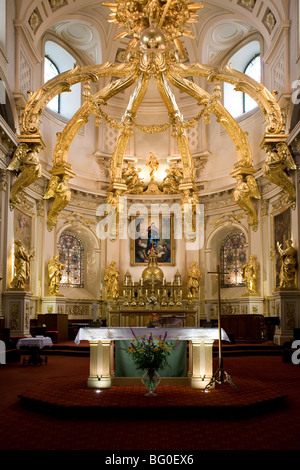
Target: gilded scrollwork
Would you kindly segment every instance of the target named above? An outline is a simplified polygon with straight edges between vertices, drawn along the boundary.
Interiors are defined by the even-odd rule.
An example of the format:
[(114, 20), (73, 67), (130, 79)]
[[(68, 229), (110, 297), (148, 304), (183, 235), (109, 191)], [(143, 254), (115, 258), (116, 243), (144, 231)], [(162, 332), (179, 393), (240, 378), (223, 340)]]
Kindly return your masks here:
[(170, 70), (175, 74), (179, 76), (194, 76), (205, 77), (210, 81), (219, 80), (234, 85), (236, 91), (240, 91), (249, 95), (252, 99), (256, 101), (266, 117), (268, 123), (265, 132), (268, 134), (284, 134), (285, 125), (281, 110), (277, 100), (276, 95), (269, 91), (265, 86), (243, 73), (231, 68), (230, 65), (225, 67), (217, 67), (194, 63), (190, 64), (174, 63), (170, 66)]
[(135, 194), (140, 194), (145, 190), (146, 186), (139, 176), (140, 171), (142, 170), (140, 168), (136, 169), (134, 165), (131, 163), (125, 163), (122, 174), (122, 179), (124, 179), (127, 189), (124, 193)]
[(258, 219), (257, 212), (252, 202), (251, 198), (260, 199), (261, 196), (259, 192), (255, 178), (251, 175), (247, 175), (245, 178), (243, 174), (237, 174), (235, 177), (237, 181), (237, 186), (236, 186), (233, 194), (235, 202), (244, 210), (247, 216), (248, 223), (254, 231), (257, 231), (258, 225)]
[(160, 187), (161, 191), (165, 194), (178, 194), (179, 190), (180, 184), (183, 178), (183, 174), (181, 169), (177, 166), (173, 166), (165, 170), (166, 174), (166, 176), (163, 180)]
[(71, 191), (68, 184), (70, 177), (68, 174), (64, 174), (61, 179), (59, 175), (54, 175), (49, 179), (47, 190), (44, 199), (54, 199), (52, 204), (48, 213), (47, 222), (47, 227), (50, 232), (53, 228), (57, 223), (57, 218), (59, 214), (70, 201), (71, 199)]
[(264, 164), (263, 171), (264, 176), (281, 188), (284, 192), (287, 198), (287, 203), (295, 210), (296, 196), (295, 189), (289, 177), (288, 171), (296, 169), (296, 166), (288, 147), (285, 143), (280, 142), (278, 143), (265, 143), (263, 147), (264, 151), (268, 154)]
[(214, 91), (211, 95), (196, 84), (178, 75), (168, 72), (166, 75), (172, 84), (181, 90), (187, 93), (196, 99), (198, 103), (204, 107), (205, 122), (209, 123), (209, 114), (213, 113), (222, 126), (223, 126), (230, 136), (237, 151), (238, 163), (244, 166), (252, 166), (252, 158), (251, 151), (246, 133), (242, 131), (239, 125), (231, 115), (224, 107), (219, 100), (220, 96), (220, 92), (218, 86), (214, 88)]
[[(70, 147), (80, 128), (87, 123), (91, 114), (95, 115), (95, 125), (100, 125), (102, 118), (111, 126), (119, 130), (111, 161), (109, 196), (118, 201), (121, 194), (129, 193), (140, 194), (146, 190), (137, 173), (124, 171), (124, 157), (129, 139), (133, 136), (135, 127), (144, 132), (154, 134), (172, 129), (171, 136), (176, 139), (182, 167), (180, 177), (170, 170), (158, 191), (167, 194), (188, 191), (190, 199), (195, 194), (194, 185), (195, 173), (193, 157), (185, 131), (202, 119), (208, 125), (212, 113), (229, 135), (237, 152), (237, 163), (233, 166), (238, 183), (234, 193), (234, 199), (246, 212), (249, 224), (257, 230), (257, 215), (251, 199), (260, 197), (253, 174), (252, 157), (247, 135), (221, 103), (221, 92), (220, 81), (232, 84), (236, 90), (244, 92), (257, 102), (266, 117), (267, 123), (264, 138), (268, 144), (264, 175), (284, 190), (291, 205), (295, 207), (295, 192), (288, 175), (289, 170), (294, 169), (286, 145), (282, 143), (285, 136), (285, 118), (274, 94), (247, 75), (233, 69), (229, 65), (224, 68), (186, 62), (187, 54), (181, 37), (194, 37), (190, 27), (197, 19), (197, 11), (204, 6), (184, 0), (130, 0), (126, 1), (116, 0), (105, 4), (111, 11), (108, 21), (124, 29), (115, 37), (122, 38), (129, 35), (129, 44), (124, 54), (122, 63), (110, 63), (81, 67), (75, 64), (74, 68), (55, 77), (34, 93), (30, 93), (21, 121), (21, 142), (25, 142), (25, 137), (41, 138), (39, 127), (39, 119), (47, 104), (58, 94), (70, 91), (72, 85), (81, 82), (85, 83), (83, 93), (84, 101), (81, 107), (69, 121), (62, 132), (58, 133), (53, 159), (53, 177), (45, 198), (53, 197), (54, 201), (48, 215), (48, 230), (56, 224), (58, 214), (70, 200), (71, 193), (68, 187), (67, 174), (71, 175), (71, 167), (67, 160)], [(151, 77), (154, 77), (156, 85), (169, 116), (169, 122), (162, 125), (143, 125), (135, 123), (136, 115), (145, 96)], [(109, 117), (101, 108), (108, 100), (135, 83), (136, 85), (120, 123)], [(185, 123), (168, 83), (194, 98), (202, 108), (196, 116)], [(33, 168), (26, 173), (24, 168), (11, 190), (11, 208), (16, 202), (18, 193), (30, 183), (31, 179), (40, 176)], [(215, 85), (211, 94), (205, 91), (186, 77), (203, 77)], [(110, 83), (93, 95), (89, 82), (95, 82), (104, 77), (113, 77)]]
[(38, 154), (42, 147), (40, 143), (35, 143), (30, 146), (25, 143), (20, 143), (14, 153), (12, 159), (7, 169), (16, 172), (18, 176), (11, 188), (10, 195), (10, 208), (11, 210), (20, 202), (19, 195), (25, 188), (32, 184), (35, 180), (41, 176), (41, 165), (39, 159)]

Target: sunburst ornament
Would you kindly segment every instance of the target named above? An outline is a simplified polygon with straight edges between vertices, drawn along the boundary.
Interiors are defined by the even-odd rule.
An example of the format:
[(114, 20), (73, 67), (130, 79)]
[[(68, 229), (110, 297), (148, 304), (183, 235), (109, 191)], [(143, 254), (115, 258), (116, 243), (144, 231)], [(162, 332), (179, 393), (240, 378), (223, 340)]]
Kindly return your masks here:
[(111, 12), (109, 16), (108, 22), (118, 24), (120, 28), (125, 29), (115, 37), (115, 40), (126, 36), (131, 38), (129, 45), (130, 48), (135, 46), (140, 39), (143, 32), (149, 28), (154, 28), (160, 31), (166, 43), (173, 43), (182, 56), (184, 53), (184, 46), (179, 38), (183, 36), (194, 38), (194, 35), (191, 29), (191, 24), (198, 22), (198, 16), (196, 12), (204, 6), (186, 0), (118, 0), (114, 2), (105, 2), (104, 5), (110, 8)]

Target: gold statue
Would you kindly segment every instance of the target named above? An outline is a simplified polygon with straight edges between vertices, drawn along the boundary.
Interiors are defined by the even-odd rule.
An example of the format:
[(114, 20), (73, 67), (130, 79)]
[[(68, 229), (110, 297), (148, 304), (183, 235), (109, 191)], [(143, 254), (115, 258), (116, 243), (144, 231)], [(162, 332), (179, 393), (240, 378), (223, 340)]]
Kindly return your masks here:
[(183, 190), (183, 195), (181, 201), (181, 206), (182, 212), (184, 219), (185, 228), (185, 232), (188, 238), (195, 238), (196, 226), (196, 218), (197, 208), (199, 204), (199, 199), (198, 195), (196, 191), (192, 191), (191, 196), (189, 189)]
[(12, 210), (19, 201), (18, 194), (24, 189), (34, 182), (38, 178), (42, 175), (41, 166), (39, 161), (38, 154), (42, 147), (42, 144), (33, 144), (31, 148), (25, 143), (21, 143), (14, 152), (12, 160), (9, 165), (7, 169), (19, 173), (17, 179), (14, 183), (11, 188), (10, 197), (10, 209)]
[(277, 249), (281, 256), (282, 260), (281, 268), (280, 273), (280, 288), (287, 288), (296, 289), (296, 271), (297, 263), (296, 254), (296, 250), (292, 245), (293, 243), (291, 239), (285, 241), (286, 248), (282, 250), (282, 245), (277, 242)]
[(14, 242), (15, 246), (14, 259), (14, 277), (11, 283), (11, 288), (24, 289), (25, 287), (26, 281), (29, 276), (30, 270), (30, 262), (33, 257), (33, 255), (28, 252), (23, 244), (19, 239)]
[(197, 266), (197, 262), (193, 262), (191, 267), (188, 269), (187, 274), (187, 284), (188, 296), (191, 300), (191, 298), (196, 298), (199, 290), (200, 282), (202, 275), (200, 270)]
[(245, 281), (246, 287), (246, 293), (250, 295), (257, 295), (257, 288), (256, 284), (258, 271), (259, 269), (259, 265), (256, 260), (254, 255), (250, 255), (249, 260), (249, 262), (245, 264), (242, 268), (242, 273)]
[(159, 167), (159, 161), (154, 155), (151, 151), (149, 154), (150, 156), (148, 161), (146, 164), (149, 168), (150, 180), (148, 184), (147, 189), (144, 193), (159, 194), (161, 193), (158, 184), (155, 179), (155, 174), (157, 171)]
[(61, 278), (62, 276), (61, 271), (65, 268), (64, 264), (60, 263), (59, 259), (59, 255), (57, 254), (49, 261), (48, 265), (49, 287), (49, 294), (53, 294), (54, 295), (58, 294)]
[(174, 166), (165, 170), (166, 174), (166, 176), (163, 180), (161, 184), (161, 191), (165, 194), (175, 194), (179, 193), (179, 185), (182, 179), (183, 179), (183, 175), (182, 170), (178, 167)]
[(246, 181), (244, 180), (244, 176), (241, 174), (237, 174), (235, 177), (238, 183), (233, 193), (234, 199), (239, 206), (244, 210), (247, 215), (249, 225), (252, 226), (253, 230), (256, 231), (258, 227), (258, 220), (257, 213), (251, 199), (252, 198), (260, 199), (260, 196), (255, 178), (251, 175), (246, 175)]
[(127, 187), (126, 193), (135, 194), (141, 194), (144, 190), (146, 186), (145, 185), (141, 179), (140, 180), (139, 174), (141, 170), (140, 168), (136, 169), (135, 168), (133, 164), (128, 164), (128, 163), (124, 166), (123, 170), (122, 177), (125, 181), (125, 183)]
[(272, 143), (263, 145), (264, 151), (268, 154), (263, 169), (263, 173), (265, 177), (278, 186), (285, 192), (287, 196), (287, 200), (293, 209), (295, 209), (295, 205), (296, 199), (295, 189), (289, 177), (287, 172), (290, 170), (295, 170), (296, 166), (287, 145), (283, 143), (271, 144)]
[(69, 187), (68, 182), (70, 178), (68, 174), (63, 175), (61, 182), (59, 176), (52, 176), (48, 182), (48, 186), (44, 199), (54, 198), (54, 201), (49, 211), (47, 221), (47, 227), (50, 232), (57, 223), (57, 219), (58, 215), (71, 200), (71, 191)]
[(115, 267), (115, 261), (112, 261), (109, 267), (105, 269), (105, 274), (104, 279), (106, 283), (107, 295), (107, 297), (116, 300), (119, 296), (119, 277), (120, 275), (118, 271)]

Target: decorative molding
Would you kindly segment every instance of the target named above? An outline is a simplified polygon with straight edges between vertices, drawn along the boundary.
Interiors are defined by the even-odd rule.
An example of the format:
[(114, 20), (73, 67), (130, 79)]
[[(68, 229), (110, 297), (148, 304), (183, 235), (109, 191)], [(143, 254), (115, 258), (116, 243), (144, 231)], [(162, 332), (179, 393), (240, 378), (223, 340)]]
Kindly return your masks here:
[(73, 212), (70, 214), (64, 214), (60, 217), (63, 219), (68, 223), (72, 224), (73, 225), (81, 225), (85, 226), (89, 228), (97, 224), (97, 221), (93, 219), (89, 219), (85, 217), (81, 214), (77, 212)]
[(255, 6), (257, 0), (238, 0), (237, 4), (247, 9), (252, 12)]
[(266, 27), (269, 33), (272, 34), (270, 33), (274, 30), (276, 23), (276, 19), (273, 13), (270, 9), (271, 8), (267, 8), (267, 9), (264, 16), (262, 21), (263, 23)]
[(66, 0), (49, 0), (49, 3), (52, 11), (55, 11), (60, 7), (64, 6), (68, 4), (68, 1)]
[(30, 27), (34, 34), (35, 34), (39, 27), (42, 23), (43, 21), (40, 13), (38, 8), (36, 7), (31, 14), (28, 21)]
[(6, 191), (7, 183), (7, 171), (8, 170), (0, 168), (0, 191)]
[(215, 228), (216, 228), (227, 223), (235, 223), (233, 222), (240, 224), (242, 219), (246, 216), (244, 213), (236, 214), (232, 213), (228, 213), (226, 214), (225, 214), (216, 219), (211, 220), (210, 224), (215, 226)]

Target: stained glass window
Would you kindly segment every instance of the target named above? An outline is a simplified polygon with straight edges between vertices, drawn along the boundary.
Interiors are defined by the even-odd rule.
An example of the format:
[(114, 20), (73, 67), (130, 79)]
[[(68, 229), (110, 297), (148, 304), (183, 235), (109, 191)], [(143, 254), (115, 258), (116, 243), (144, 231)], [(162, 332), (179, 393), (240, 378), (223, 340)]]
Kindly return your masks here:
[(225, 273), (221, 277), (221, 287), (233, 287), (244, 286), (244, 280), (242, 274), (242, 267), (246, 261), (246, 247), (245, 249), (246, 240), (245, 235), (241, 232), (235, 232), (227, 235), (224, 239), (221, 248), (220, 256), (221, 264), (221, 270)]
[(83, 244), (79, 237), (73, 233), (69, 232), (63, 232), (60, 237), (59, 242), (59, 256), (60, 262), (66, 266), (62, 272), (62, 276), (61, 280), (60, 285), (66, 287), (84, 287), (83, 275), (84, 273), (84, 249)]

